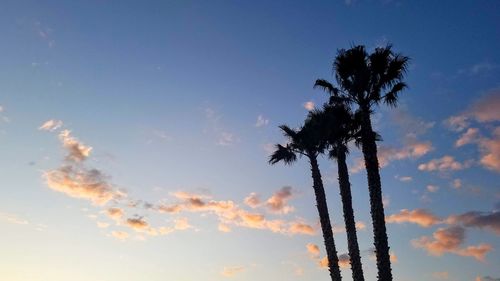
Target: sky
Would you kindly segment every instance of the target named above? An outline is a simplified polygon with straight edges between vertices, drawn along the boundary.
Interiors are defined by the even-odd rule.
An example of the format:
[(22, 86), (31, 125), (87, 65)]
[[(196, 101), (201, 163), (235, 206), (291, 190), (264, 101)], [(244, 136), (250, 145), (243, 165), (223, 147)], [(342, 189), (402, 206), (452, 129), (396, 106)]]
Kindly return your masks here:
[[(500, 65), (500, 6), (494, 0), (466, 1), (343, 0), (317, 1), (187, 1), (3, 1), (0, 11), (0, 233), (0, 279), (8, 281), (147, 281), (296, 280), (329, 280), (308, 163), (302, 158), (293, 166), (267, 164), (273, 144), (285, 142), (278, 125), (299, 126), (310, 109), (327, 101), (326, 94), (312, 87), (318, 77), (334, 81), (331, 65), (338, 49), (364, 44), (369, 51), (392, 42), (394, 50), (412, 58), (405, 80), (410, 87), (402, 94), (397, 108), (378, 107), (373, 116), (374, 127), (382, 136), (379, 152), (384, 200), (394, 280), (500, 281)], [(366, 177), (360, 152), (353, 146), (348, 160), (360, 247), (366, 280), (375, 280), (376, 274)], [(320, 163), (344, 280), (351, 280), (335, 163), (322, 157)]]

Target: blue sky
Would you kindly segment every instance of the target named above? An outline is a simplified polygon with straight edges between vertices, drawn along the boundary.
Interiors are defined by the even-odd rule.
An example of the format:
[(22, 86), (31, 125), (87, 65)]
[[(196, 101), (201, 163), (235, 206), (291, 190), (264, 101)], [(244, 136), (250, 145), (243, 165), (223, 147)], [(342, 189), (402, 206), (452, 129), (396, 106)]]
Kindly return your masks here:
[[(306, 104), (322, 105), (327, 95), (311, 88), (316, 78), (332, 79), (331, 63), (338, 49), (364, 43), (369, 50), (391, 42), (395, 50), (411, 57), (406, 90), (397, 109), (381, 107), (374, 115), (374, 126), (383, 136), (379, 151), (394, 274), (398, 280), (498, 280), (500, 184), (500, 100), (499, 9), (496, 1), (348, 1), (13, 1), (6, 1), (0, 11), (1, 53), (0, 84), (0, 228), (3, 238), (0, 244), (0, 274), (10, 281), (31, 280), (152, 280), (328, 280), (327, 271), (318, 265), (324, 254), (306, 159), (291, 167), (267, 165), (270, 145), (284, 141), (277, 127), (281, 124), (300, 125), (307, 113)], [(375, 266), (371, 253), (372, 241), (365, 172), (359, 165), (360, 153), (354, 148), (349, 159), (356, 217), (360, 222), (359, 237), (367, 279), (375, 279)], [(347, 251), (334, 163), (322, 158), (320, 164), (327, 189), (327, 195), (340, 254)], [(342, 270), (344, 280), (351, 280), (349, 267)], [(95, 183), (94, 189), (84, 184)]]

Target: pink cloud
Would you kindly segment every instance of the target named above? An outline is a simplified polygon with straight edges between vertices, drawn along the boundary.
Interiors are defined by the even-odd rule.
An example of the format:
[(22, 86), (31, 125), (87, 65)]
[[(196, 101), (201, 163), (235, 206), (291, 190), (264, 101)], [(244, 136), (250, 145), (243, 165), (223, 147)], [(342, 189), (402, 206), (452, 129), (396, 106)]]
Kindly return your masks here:
[(422, 171), (442, 171), (440, 172), (449, 171), (455, 171), (464, 169), (469, 167), (471, 163), (465, 162), (466, 163), (461, 163), (455, 160), (454, 157), (446, 155), (441, 158), (433, 159), (426, 163), (423, 163), (418, 166), (418, 169)]

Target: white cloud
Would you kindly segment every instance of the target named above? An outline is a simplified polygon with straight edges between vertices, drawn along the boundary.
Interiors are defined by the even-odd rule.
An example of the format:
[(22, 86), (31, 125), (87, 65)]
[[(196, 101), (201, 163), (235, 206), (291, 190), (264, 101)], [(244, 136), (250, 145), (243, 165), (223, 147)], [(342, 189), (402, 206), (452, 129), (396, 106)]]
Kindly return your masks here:
[(306, 110), (311, 111), (314, 109), (315, 105), (316, 104), (312, 101), (308, 101), (304, 103), (303, 106)]
[(255, 127), (260, 127), (267, 126), (269, 123), (269, 119), (266, 118), (262, 115), (258, 115), (257, 118), (257, 120), (255, 124)]
[(56, 120), (52, 119), (45, 122), (38, 128), (39, 130), (50, 131), (54, 131), (62, 127), (63, 126), (63, 122), (60, 120)]

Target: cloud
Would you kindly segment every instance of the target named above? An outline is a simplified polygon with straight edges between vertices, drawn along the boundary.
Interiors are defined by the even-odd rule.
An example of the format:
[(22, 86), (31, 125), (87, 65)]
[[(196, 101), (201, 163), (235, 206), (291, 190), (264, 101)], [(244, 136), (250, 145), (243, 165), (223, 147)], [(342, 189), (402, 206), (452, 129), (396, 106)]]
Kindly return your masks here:
[(242, 266), (227, 266), (229, 267), (224, 267), (222, 271), (220, 273), (222, 276), (230, 278), (244, 271), (246, 267)]
[(223, 126), (222, 121), (222, 116), (217, 113), (216, 111), (211, 108), (205, 108), (205, 118), (207, 122), (206, 128), (204, 130), (205, 133), (208, 133), (214, 136), (216, 140), (215, 144), (222, 146), (229, 146), (235, 144), (239, 140), (237, 136), (233, 133), (229, 131)]
[(454, 179), (452, 183), (452, 186), (456, 189), (458, 189), (462, 187), (462, 183), (461, 179)]
[(293, 211), (295, 209), (291, 206), (287, 205), (288, 202), (292, 196), (292, 188), (289, 186), (284, 186), (279, 190), (274, 193), (270, 198), (266, 200), (265, 205), (271, 212), (276, 213), (282, 214), (286, 214)]
[(433, 185), (427, 185), (426, 188), (427, 191), (433, 193), (437, 192), (439, 190), (439, 186)]
[(473, 120), (479, 123), (487, 123), (491, 122), (500, 121), (500, 111), (497, 109), (500, 108), (500, 88), (496, 88), (487, 92), (487, 94), (478, 99), (475, 103), (462, 113), (458, 115), (449, 117), (444, 123), (451, 129), (455, 131), (462, 131), (470, 126), (471, 120)]
[(195, 212), (198, 213), (210, 213), (216, 216), (219, 221), (219, 229), (225, 231), (230, 230), (231, 225), (248, 228), (259, 229), (265, 229), (275, 233), (291, 235), (299, 234), (314, 235), (316, 232), (312, 226), (299, 220), (289, 221), (274, 219), (267, 219), (263, 213), (254, 212), (250, 212), (241, 208), (232, 201), (223, 201), (213, 200), (210, 196), (184, 192), (176, 192), (171, 194), (180, 201), (172, 204), (161, 203), (154, 208), (160, 212), (165, 213)]
[[(434, 149), (431, 142), (412, 142), (407, 144), (401, 148), (397, 148), (384, 146), (380, 146), (378, 150), (378, 155), (379, 165), (381, 169), (389, 165), (392, 161), (410, 159), (416, 159), (421, 157), (428, 153)], [(354, 165), (349, 169), (353, 173), (357, 173), (365, 168), (364, 159), (362, 158), (357, 158)]]
[(498, 67), (496, 64), (493, 64), (489, 62), (483, 62), (475, 64), (470, 68), (470, 74), (476, 75), (480, 73), (489, 71), (494, 69)]
[(314, 228), (312, 226), (305, 223), (299, 222), (292, 222), (287, 232), (287, 233), (292, 234), (299, 234), (314, 235), (316, 232)]
[(82, 143), (75, 138), (71, 136), (71, 131), (67, 130), (62, 130), (59, 135), (59, 138), (62, 143), (64, 148), (67, 150), (67, 154), (66, 159), (73, 162), (79, 162), (84, 160), (88, 158), (92, 149), (92, 147), (87, 146)]
[(436, 272), (432, 273), (433, 278), (438, 279), (448, 279), (449, 277), (449, 273), (446, 271), (442, 271), (444, 272)]
[(492, 245), (484, 243), (474, 246), (461, 247), (465, 238), (465, 228), (458, 226), (451, 226), (446, 228), (440, 228), (435, 232), (433, 233), (433, 237), (424, 236), (418, 239), (412, 240), (413, 247), (421, 248), (427, 251), (430, 255), (437, 256), (441, 256), (446, 253), (450, 253), (466, 257), (472, 257), (479, 261), (485, 261), (485, 255), (492, 250)]
[(441, 158), (433, 159), (426, 163), (423, 163), (418, 166), (418, 169), (422, 171), (439, 171), (443, 172), (448, 171), (455, 171), (464, 169), (469, 167), (470, 163), (469, 162), (461, 163), (455, 160), (454, 157), (446, 155)]
[(105, 222), (101, 222), (100, 221), (96, 222), (96, 223), (99, 228), (106, 228), (110, 226), (110, 224)]
[(217, 144), (223, 146), (229, 146), (236, 142), (237, 139), (234, 134), (229, 132), (224, 131), (220, 133), (217, 142)]
[(397, 224), (405, 223), (413, 223), (426, 228), (440, 223), (442, 221), (438, 217), (434, 215), (430, 212), (424, 209), (417, 209), (413, 210), (403, 209), (398, 213), (386, 217), (386, 223), (399, 223)]
[(313, 258), (318, 258), (320, 253), (320, 249), (319, 249), (318, 245), (312, 243), (308, 243), (307, 245), (306, 243), (306, 248), (308, 252), (311, 256)]
[(142, 231), (146, 230), (149, 226), (149, 224), (141, 217), (137, 218), (129, 218), (125, 221), (126, 225), (133, 229), (137, 231)]
[(482, 123), (487, 122), (500, 121), (500, 111), (498, 110), (500, 107), (500, 88), (489, 90), (489, 93), (482, 97), (471, 107), (467, 113), (478, 122)]
[(475, 142), (476, 142), (479, 136), (479, 129), (475, 128), (468, 128), (466, 132), (462, 134), (460, 138), (455, 142), (455, 147), (461, 147), (461, 146)]
[(113, 190), (113, 188), (107, 181), (107, 177), (100, 171), (96, 169), (86, 169), (82, 167), (76, 167), (71, 165), (67, 165), (57, 169), (45, 172), (44, 177), (49, 188), (66, 194), (71, 197), (80, 198), (89, 200), (96, 205), (104, 205), (114, 198), (121, 196), (120, 194)]
[(257, 193), (252, 192), (251, 194), (244, 199), (244, 203), (248, 206), (252, 208), (256, 208), (261, 204), (261, 200)]
[(269, 119), (266, 118), (262, 115), (258, 115), (257, 118), (257, 120), (255, 124), (255, 127), (260, 127), (267, 126), (269, 123)]
[[(344, 225), (340, 225), (334, 224), (332, 228), (333, 235), (334, 234), (345, 233), (346, 231), (346, 229)], [(366, 225), (365, 223), (361, 221), (357, 221), (355, 224), (356, 229), (361, 231), (366, 229)]]
[(123, 216), (124, 214), (124, 210), (120, 208), (114, 207), (110, 208), (109, 207), (106, 211), (106, 214), (112, 219), (116, 221), (120, 220)]
[(486, 168), (493, 171), (500, 172), (500, 127), (496, 127), (493, 131), (491, 139), (484, 137), (480, 139), (478, 143), (481, 153), (480, 163)]
[(20, 219), (18, 215), (6, 213), (0, 212), (0, 221), (3, 221), (14, 224), (25, 225), (29, 224), (30, 223), (26, 220), (21, 218)]
[(489, 276), (485, 276), (483, 277), (477, 276), (475, 280), (476, 281), (500, 281), (500, 278), (494, 278)]
[(499, 236), (500, 236), (500, 211), (496, 210), (495, 211), (487, 212), (470, 211), (459, 215), (452, 215), (447, 218), (446, 222), (449, 224), (460, 224), (466, 227), (470, 227), (488, 230)]
[(48, 131), (52, 132), (62, 127), (63, 126), (63, 122), (61, 120), (57, 120), (51, 119), (42, 124), (38, 129), (41, 130)]
[(390, 261), (393, 263), (398, 263), (399, 259), (398, 261), (398, 257), (394, 252), (390, 252)]
[(122, 241), (126, 240), (129, 236), (130, 235), (126, 232), (122, 231), (113, 231), (112, 230), (111, 235), (114, 237)]
[(219, 223), (218, 226), (218, 230), (222, 232), (228, 233), (231, 232), (231, 228), (227, 225), (222, 223)]
[(312, 101), (308, 101), (304, 103), (303, 106), (306, 110), (311, 111), (314, 109), (315, 105), (316, 104)]
[(414, 179), (410, 176), (395, 176), (395, 178), (402, 182), (409, 182), (413, 180)]
[[(349, 268), (350, 266), (350, 259), (348, 254), (347, 253), (343, 253), (343, 254), (338, 255), (339, 263), (339, 267), (342, 268)], [(328, 257), (326, 256), (318, 260), (318, 266), (321, 268), (328, 268), (329, 264)]]
[(411, 140), (416, 140), (417, 136), (424, 134), (430, 129), (434, 127), (435, 122), (427, 122), (420, 118), (416, 117), (412, 115), (407, 111), (400, 108), (396, 108), (390, 112), (391, 116), (391, 120), (399, 127), (403, 134), (406, 139)]
[(56, 191), (61, 192), (71, 197), (85, 199), (90, 201), (95, 205), (104, 205), (112, 200), (118, 200), (125, 197), (124, 192), (116, 189), (109, 183), (109, 177), (99, 170), (94, 168), (90, 168), (86, 167), (85, 162), (90, 155), (92, 148), (84, 144), (70, 134), (70, 130), (63, 130), (57, 135), (66, 153), (64, 162), (59, 168), (47, 171), (42, 174), (48, 187)]
[(193, 227), (189, 224), (189, 222), (187, 218), (179, 218), (174, 221), (175, 225), (174, 228), (177, 230), (185, 230)]

